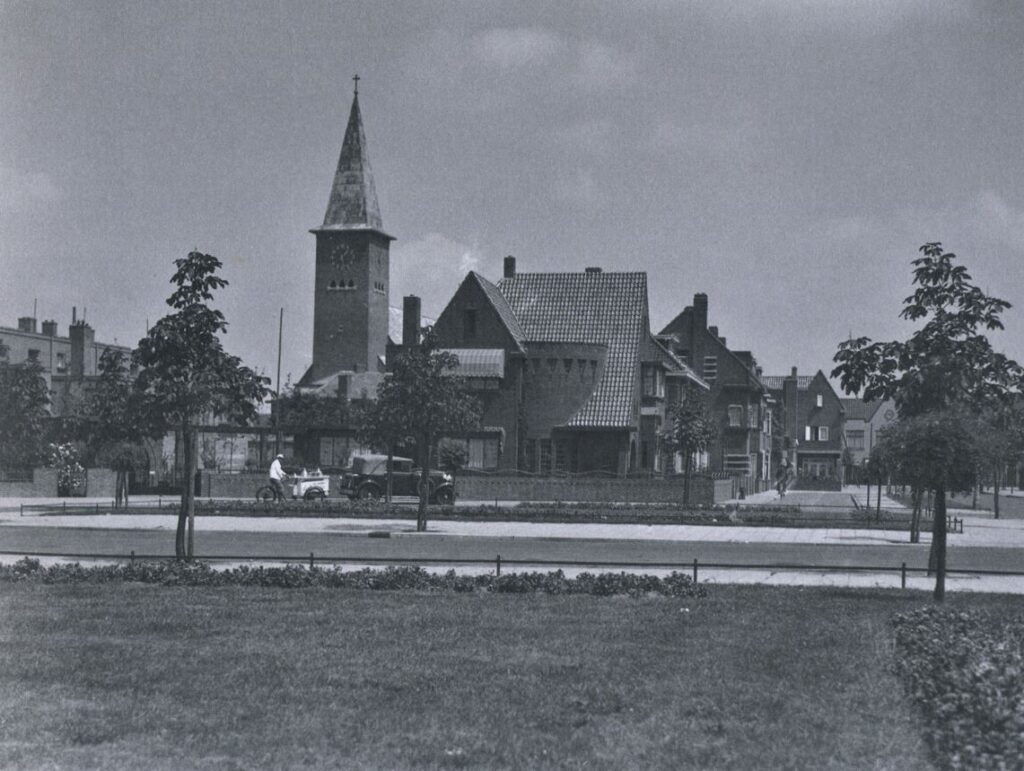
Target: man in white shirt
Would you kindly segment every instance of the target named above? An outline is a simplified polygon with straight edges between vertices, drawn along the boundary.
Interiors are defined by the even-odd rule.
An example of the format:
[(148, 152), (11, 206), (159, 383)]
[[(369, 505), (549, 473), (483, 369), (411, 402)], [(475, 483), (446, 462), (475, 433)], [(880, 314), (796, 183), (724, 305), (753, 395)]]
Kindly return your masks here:
[(276, 502), (284, 500), (284, 491), (282, 481), (286, 476), (282, 468), (281, 463), (284, 455), (278, 454), (272, 463), (269, 470), (269, 476), (270, 484), (274, 492), (274, 501)]

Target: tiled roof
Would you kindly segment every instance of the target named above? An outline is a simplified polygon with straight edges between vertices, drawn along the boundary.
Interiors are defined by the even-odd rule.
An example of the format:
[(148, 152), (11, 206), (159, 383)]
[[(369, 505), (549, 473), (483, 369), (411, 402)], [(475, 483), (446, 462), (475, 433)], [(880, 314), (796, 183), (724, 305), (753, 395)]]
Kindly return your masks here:
[(479, 274), (471, 271), (471, 275), (476, 279), (481, 289), (492, 304), (503, 323), (521, 351), (522, 345), (526, 338), (521, 324), (499, 288)]
[(710, 388), (709, 384), (695, 373), (685, 362), (671, 352), (669, 348), (658, 340), (655, 336), (648, 334), (641, 354), (644, 361), (659, 361), (667, 367), (670, 375), (681, 376), (685, 377), (706, 390)]
[(883, 402), (879, 400), (869, 402), (865, 402), (858, 398), (848, 398), (844, 397), (839, 399), (845, 411), (845, 418), (848, 420), (860, 420), (867, 421), (871, 420), (877, 410)]
[(565, 424), (571, 428), (619, 428), (632, 426), (635, 422), (634, 399), (641, 341), (648, 331), (644, 326), (647, 310), (646, 273), (588, 273), (522, 273), (499, 281), (498, 288), (518, 320), (526, 340), (541, 342), (577, 342), (607, 345), (608, 356), (602, 377), (584, 406)]
[(366, 142), (357, 95), (353, 99), (349, 118), (322, 228), (328, 230), (369, 229), (382, 230), (382, 223), (373, 176), (366, 150)]
[[(775, 391), (782, 391), (784, 387), (784, 381), (790, 377), (782, 375), (762, 375), (760, 379), (763, 384), (767, 389)], [(800, 391), (807, 390), (815, 376), (801, 375), (797, 375), (797, 387)]]

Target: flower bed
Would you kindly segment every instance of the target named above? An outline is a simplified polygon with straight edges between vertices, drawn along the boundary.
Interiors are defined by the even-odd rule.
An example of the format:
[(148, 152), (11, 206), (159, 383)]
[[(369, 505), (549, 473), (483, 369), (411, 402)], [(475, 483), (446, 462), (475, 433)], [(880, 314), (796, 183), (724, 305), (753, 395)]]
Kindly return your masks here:
[(393, 567), (344, 571), (338, 567), (325, 568), (290, 565), (283, 567), (244, 566), (221, 570), (196, 562), (137, 562), (107, 566), (85, 567), (77, 563), (42, 567), (37, 559), (25, 558), (12, 565), (0, 565), (0, 581), (36, 581), (49, 584), (107, 583), (128, 581), (175, 586), (257, 586), (291, 588), (322, 587), (335, 589), (400, 590), (471, 592), (612, 595), (638, 596), (653, 594), (675, 597), (706, 597), (706, 589), (686, 575), (674, 572), (666, 577), (622, 573), (580, 574), (575, 578), (567, 578), (561, 570), (545, 573), (514, 573), (503, 576), (487, 575), (457, 575), (454, 570), (441, 574), (429, 573), (420, 567)]
[(1005, 618), (979, 612), (954, 612), (928, 608), (913, 613), (897, 616), (895, 620), (896, 670), (903, 678), (909, 693), (926, 718), (928, 741), (941, 767), (957, 769), (991, 769), (1024, 768), (1024, 616)]

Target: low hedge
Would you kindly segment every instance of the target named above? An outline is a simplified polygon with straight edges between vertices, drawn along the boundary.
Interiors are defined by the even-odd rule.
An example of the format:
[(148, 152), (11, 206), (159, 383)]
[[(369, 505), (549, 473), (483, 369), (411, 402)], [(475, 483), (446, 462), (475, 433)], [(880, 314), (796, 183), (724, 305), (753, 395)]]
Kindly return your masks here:
[(78, 563), (62, 564), (44, 567), (36, 559), (24, 558), (11, 565), (0, 565), (0, 581), (34, 581), (47, 584), (92, 584), (130, 581), (173, 586), (253, 586), (294, 588), (321, 587), (337, 589), (402, 590), (470, 592), (612, 595), (638, 596), (653, 594), (675, 597), (704, 597), (707, 591), (685, 574), (674, 572), (665, 577), (624, 573), (579, 574), (576, 578), (567, 578), (561, 570), (545, 573), (514, 573), (503, 575), (459, 575), (453, 570), (436, 575), (418, 567), (393, 567), (344, 571), (339, 567), (288, 565), (284, 567), (247, 566), (218, 570), (200, 562), (148, 562), (86, 567)]
[(927, 737), (939, 767), (955, 769), (1024, 769), (1024, 616), (1005, 618), (981, 612), (957, 612), (929, 608), (897, 616), (895, 622), (896, 670), (903, 679), (910, 695), (925, 717)]

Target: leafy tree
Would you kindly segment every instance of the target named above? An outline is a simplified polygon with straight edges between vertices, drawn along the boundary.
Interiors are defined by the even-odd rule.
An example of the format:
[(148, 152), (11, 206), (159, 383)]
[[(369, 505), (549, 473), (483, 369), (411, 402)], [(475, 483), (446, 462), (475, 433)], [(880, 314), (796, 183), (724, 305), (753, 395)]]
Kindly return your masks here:
[(687, 387), (683, 389), (679, 400), (670, 407), (667, 424), (661, 433), (662, 445), (670, 455), (681, 453), (683, 461), (684, 483), (684, 503), (689, 505), (692, 473), (695, 459), (698, 454), (707, 450), (718, 435), (718, 427), (707, 406), (706, 401), (702, 394), (694, 388)]
[[(914, 293), (905, 299), (901, 317), (921, 325), (906, 341), (873, 342), (866, 336), (841, 343), (834, 358), (837, 365), (831, 375), (840, 379), (843, 389), (850, 394), (861, 393), (864, 400), (894, 399), (901, 420), (931, 416), (953, 432), (952, 421), (965, 412), (976, 413), (984, 407), (1008, 402), (1019, 389), (1024, 372), (1016, 362), (994, 350), (984, 331), (1003, 329), (1000, 314), (1011, 306), (1007, 302), (987, 295), (973, 283), (965, 267), (956, 263), (956, 255), (943, 251), (940, 243), (928, 243), (921, 247), (922, 256), (913, 261)], [(943, 442), (936, 446), (950, 456), (933, 459), (937, 473), (926, 480), (934, 494), (933, 546), (937, 555), (935, 600), (944, 599), (946, 534), (946, 493), (960, 485), (959, 468), (975, 462), (961, 442)], [(923, 452), (923, 446), (914, 445), (914, 452)], [(930, 434), (935, 439), (939, 430)]]
[(326, 397), (287, 388), (275, 401), (273, 406), (275, 417), (282, 426), (294, 431), (306, 430), (312, 428), (335, 427), (344, 427), (350, 425), (352, 411), (348, 400), (343, 397)]
[(122, 351), (107, 348), (100, 357), (98, 377), (77, 404), (69, 421), (74, 435), (85, 444), (93, 462), (104, 465), (115, 472), (115, 506), (128, 505), (128, 476), (131, 471), (143, 468), (148, 464), (148, 456), (141, 443), (144, 438), (158, 438), (165, 431), (161, 421), (154, 421), (146, 409), (142, 393), (136, 389), (135, 380), (130, 371), (128, 359)]
[(58, 496), (70, 496), (78, 494), (83, 488), (84, 483), (85, 470), (81, 464), (78, 449), (73, 443), (62, 443), (58, 444), (49, 444), (48, 451), (47, 465), (57, 470), (57, 478)]
[(29, 360), (20, 364), (11, 364), (6, 361), (6, 347), (0, 360), (0, 467), (11, 469), (24, 469), (34, 467), (45, 459), (44, 433), (50, 399), (42, 367), (37, 361)]
[(405, 440), (415, 444), (421, 467), (417, 531), (425, 531), (427, 526), (426, 508), (430, 490), (429, 485), (430, 451), (432, 444), (441, 436), (460, 433), (477, 426), (481, 413), (479, 401), (469, 392), (463, 379), (451, 374), (459, 362), (455, 355), (437, 349), (436, 338), (428, 333), (420, 344), (405, 348), (395, 356), (391, 372), (378, 387), (376, 401), (367, 408), (361, 434), (390, 448)]
[(176, 288), (166, 302), (174, 311), (160, 319), (140, 342), (133, 359), (139, 370), (135, 384), (145, 401), (147, 413), (152, 420), (168, 429), (176, 429), (184, 462), (185, 474), (175, 543), (176, 555), (179, 559), (192, 557), (194, 536), (194, 477), (197, 465), (197, 426), (204, 417), (215, 415), (221, 419), (243, 425), (255, 416), (257, 406), (269, 392), (268, 380), (242, 365), (240, 358), (225, 353), (219, 336), (228, 326), (222, 313), (208, 305), (215, 291), (227, 286), (227, 281), (217, 275), (222, 263), (213, 256), (194, 251), (185, 258), (174, 261), (177, 269), (171, 279)]
[(466, 465), (469, 457), (467, 443), (463, 440), (448, 438), (441, 440), (438, 445), (438, 462), (440, 467), (444, 470), (454, 475)]

